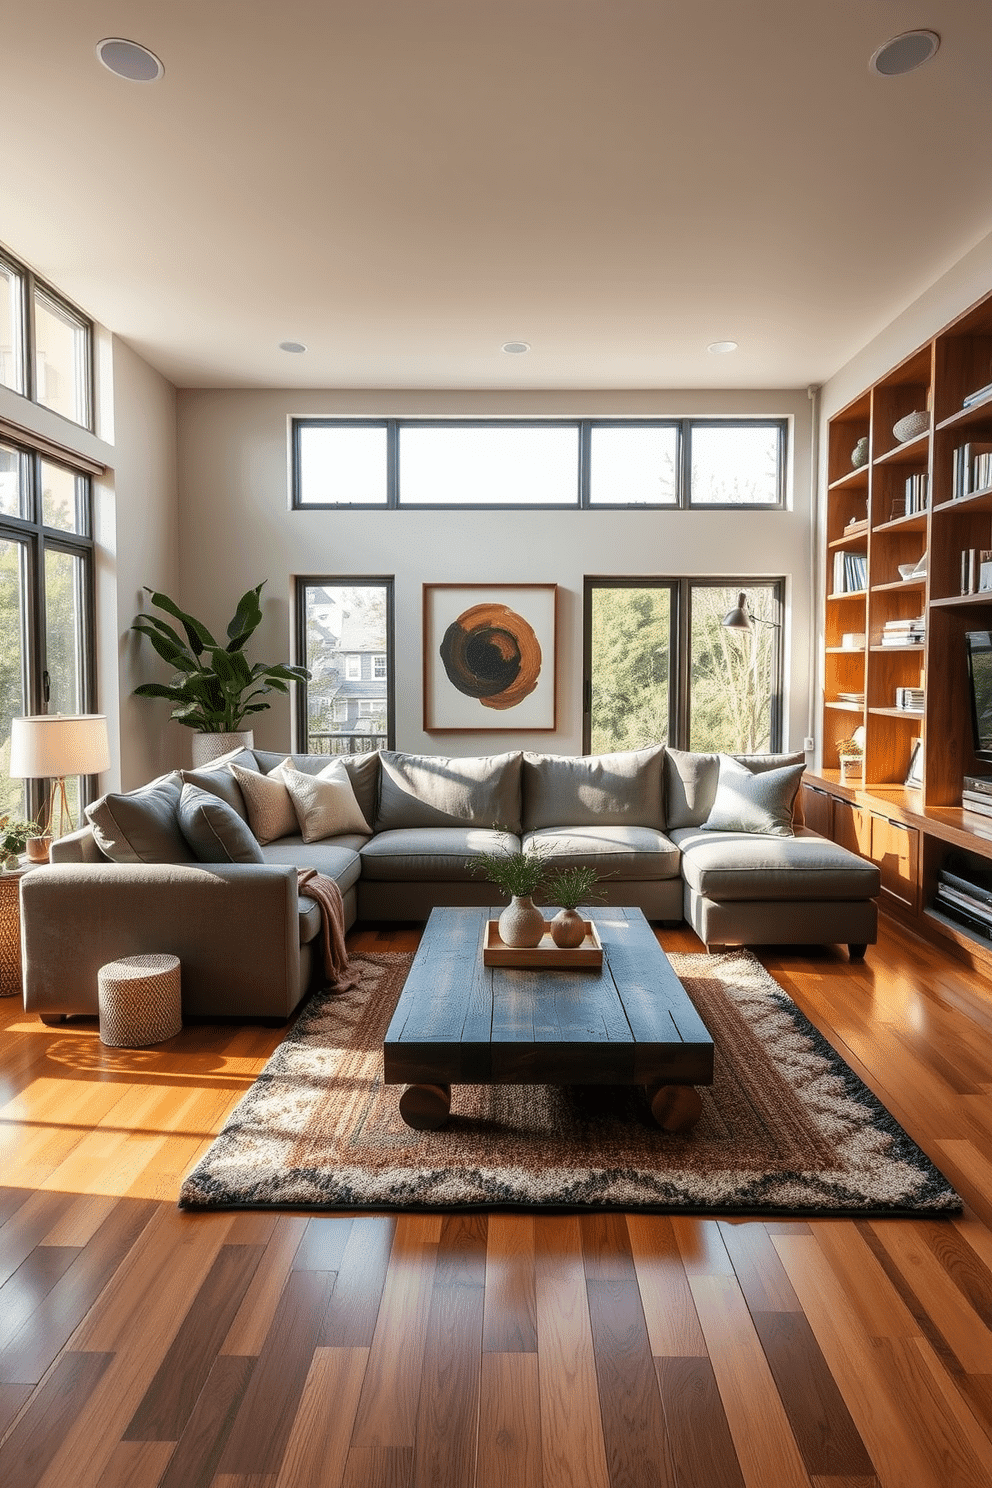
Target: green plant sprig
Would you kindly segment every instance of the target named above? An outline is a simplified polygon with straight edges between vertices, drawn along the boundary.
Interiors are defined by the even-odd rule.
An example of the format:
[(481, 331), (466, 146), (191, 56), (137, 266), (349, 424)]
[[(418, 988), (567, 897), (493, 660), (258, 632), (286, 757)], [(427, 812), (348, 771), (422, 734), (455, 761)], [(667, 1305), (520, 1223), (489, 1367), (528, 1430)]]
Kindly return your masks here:
[(23, 852), (30, 837), (43, 835), (43, 828), (35, 821), (5, 816), (0, 819), (0, 850), (5, 857)]
[(548, 874), (543, 885), (543, 893), (549, 903), (568, 910), (574, 910), (582, 903), (602, 902), (606, 894), (595, 886), (599, 883), (599, 875), (596, 869), (590, 866), (574, 865), (554, 870)]
[[(509, 897), (531, 896), (543, 883), (547, 869), (548, 853), (539, 851), (525, 852), (508, 848), (479, 854), (468, 861), (470, 872), (481, 874)], [(494, 829), (509, 837), (505, 830), (497, 825)]]

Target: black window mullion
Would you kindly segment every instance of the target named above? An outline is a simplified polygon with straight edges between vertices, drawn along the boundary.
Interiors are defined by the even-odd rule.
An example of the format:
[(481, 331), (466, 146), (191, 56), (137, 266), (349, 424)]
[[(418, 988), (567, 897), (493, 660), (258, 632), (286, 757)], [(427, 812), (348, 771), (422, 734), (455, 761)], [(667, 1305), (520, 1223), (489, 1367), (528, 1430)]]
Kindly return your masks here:
[(387, 508), (397, 509), (400, 504), (400, 496), (399, 421), (394, 418), (387, 421)]
[(578, 479), (579, 483), (578, 504), (580, 509), (589, 509), (591, 502), (591, 454), (592, 420), (581, 420), (578, 425), (579, 452), (578, 467)]

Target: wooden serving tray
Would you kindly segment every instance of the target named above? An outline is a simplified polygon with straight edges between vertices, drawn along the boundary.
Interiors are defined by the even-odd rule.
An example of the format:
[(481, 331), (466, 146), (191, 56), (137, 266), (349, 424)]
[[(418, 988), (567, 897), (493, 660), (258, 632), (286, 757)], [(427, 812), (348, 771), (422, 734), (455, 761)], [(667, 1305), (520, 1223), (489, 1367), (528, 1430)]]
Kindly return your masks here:
[(549, 932), (545, 932), (537, 947), (508, 947), (500, 938), (498, 920), (489, 920), (486, 924), (483, 942), (483, 963), (487, 966), (502, 966), (537, 969), (550, 968), (601, 967), (603, 963), (603, 948), (595, 924), (584, 920), (586, 935), (582, 943), (574, 948), (562, 948), (556, 945)]

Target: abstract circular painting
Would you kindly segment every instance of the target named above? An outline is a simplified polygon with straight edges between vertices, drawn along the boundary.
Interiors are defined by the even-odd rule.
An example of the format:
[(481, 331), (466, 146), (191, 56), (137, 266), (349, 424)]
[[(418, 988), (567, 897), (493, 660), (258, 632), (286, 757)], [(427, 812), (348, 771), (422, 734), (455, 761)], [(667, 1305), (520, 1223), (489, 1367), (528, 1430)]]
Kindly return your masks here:
[[(425, 729), (554, 728), (554, 702), (555, 585), (488, 586), (425, 584)], [(481, 594), (487, 596), (467, 604)]]
[(478, 699), (484, 707), (501, 710), (513, 708), (537, 686), (542, 664), (541, 648), (534, 630), (524, 618), (506, 605), (490, 603), (471, 606), (447, 627), (440, 646), (440, 656), (448, 679), (457, 690), (466, 696)]

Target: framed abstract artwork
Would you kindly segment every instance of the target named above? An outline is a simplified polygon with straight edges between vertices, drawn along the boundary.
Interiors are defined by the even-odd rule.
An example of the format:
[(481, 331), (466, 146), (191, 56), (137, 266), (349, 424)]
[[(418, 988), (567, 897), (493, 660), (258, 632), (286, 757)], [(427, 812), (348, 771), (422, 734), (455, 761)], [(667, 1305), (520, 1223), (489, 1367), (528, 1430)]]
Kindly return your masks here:
[(424, 731), (553, 730), (556, 726), (556, 648), (557, 584), (461, 584), (439, 583), (423, 585)]

